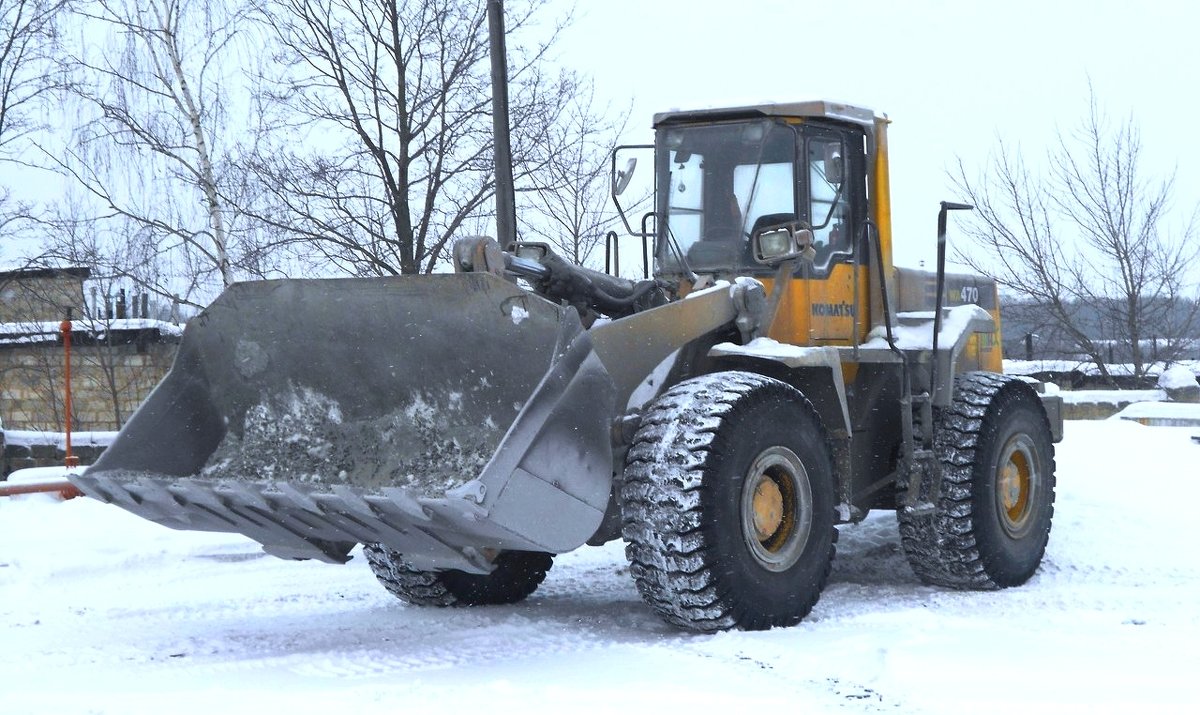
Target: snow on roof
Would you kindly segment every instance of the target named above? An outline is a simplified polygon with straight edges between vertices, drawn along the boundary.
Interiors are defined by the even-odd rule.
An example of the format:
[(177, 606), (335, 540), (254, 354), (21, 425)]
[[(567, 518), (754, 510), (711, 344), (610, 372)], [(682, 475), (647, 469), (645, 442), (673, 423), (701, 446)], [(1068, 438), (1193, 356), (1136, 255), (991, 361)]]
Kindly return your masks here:
[(0, 278), (40, 278), (66, 276), (72, 276), (86, 279), (90, 277), (91, 269), (84, 266), (61, 266), (31, 265), (27, 263), (0, 263)]
[[(36, 430), (3, 430), (5, 444), (12, 446), (19, 446), (30, 447), (40, 445), (53, 445), (65, 450), (66, 437), (64, 432), (47, 432)], [(72, 447), (89, 446), (95, 446), (106, 447), (110, 445), (118, 433), (109, 431), (78, 431), (72, 433)]]
[[(85, 319), (71, 321), (72, 334), (81, 334), (89, 338), (102, 339), (110, 332), (156, 330), (160, 335), (177, 337), (183, 334), (184, 326), (166, 321), (151, 319), (118, 319), (106, 320)], [(57, 341), (61, 334), (61, 321), (29, 321), (21, 322), (0, 323), (0, 345), (34, 344)]]

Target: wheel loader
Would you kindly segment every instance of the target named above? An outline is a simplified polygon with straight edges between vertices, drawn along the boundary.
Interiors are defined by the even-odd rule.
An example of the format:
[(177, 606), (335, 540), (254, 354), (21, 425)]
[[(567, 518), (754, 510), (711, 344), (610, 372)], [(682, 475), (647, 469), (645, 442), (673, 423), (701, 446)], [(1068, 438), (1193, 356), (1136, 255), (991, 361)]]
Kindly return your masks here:
[[(860, 107), (819, 101), (661, 113), (654, 118), (654, 204), (635, 233), (652, 246), (653, 274), (637, 281), (570, 264), (542, 244), (471, 237), (454, 245), (454, 273), (374, 279), (284, 280), (235, 284), (188, 325), (172, 369), (93, 467), (70, 480), (86, 494), (172, 528), (240, 532), (281, 558), (346, 562), (357, 543), (383, 586), (414, 605), (459, 606), (516, 602), (538, 588), (557, 553), (624, 538), (631, 573), (648, 606), (670, 623), (691, 630), (759, 629), (796, 624), (813, 608), (829, 575), (840, 525), (861, 521), (871, 510), (895, 510), (904, 551), (922, 581), (958, 590), (1019, 586), (1035, 573), (1048, 541), (1055, 485), (1054, 445), (1062, 435), (1061, 402), (1034, 383), (1001, 374), (998, 295), (993, 279), (945, 273), (946, 215), (969, 207), (944, 202), (938, 216), (938, 269), (929, 272), (893, 267), (886, 119)], [(616, 201), (635, 168), (633, 163), (612, 177)]]

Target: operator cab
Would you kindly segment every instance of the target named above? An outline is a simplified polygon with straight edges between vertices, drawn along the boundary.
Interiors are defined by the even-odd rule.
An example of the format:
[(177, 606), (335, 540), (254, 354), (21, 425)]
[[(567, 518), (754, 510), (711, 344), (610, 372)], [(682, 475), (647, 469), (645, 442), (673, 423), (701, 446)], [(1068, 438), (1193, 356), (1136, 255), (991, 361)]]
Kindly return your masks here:
[[(660, 275), (687, 275), (689, 271), (721, 278), (737, 275), (769, 275), (774, 270), (756, 260), (750, 237), (771, 227), (794, 222), (812, 231), (813, 262), (797, 269), (811, 277), (826, 276), (835, 264), (851, 261), (854, 240), (867, 216), (865, 137), (864, 127), (874, 120), (871, 112), (822, 103), (808, 103), (694, 112), (674, 112), (656, 117), (656, 272)], [(838, 117), (828, 118), (830, 106), (857, 112), (851, 124)], [(823, 108), (822, 116), (812, 116), (814, 107)]]

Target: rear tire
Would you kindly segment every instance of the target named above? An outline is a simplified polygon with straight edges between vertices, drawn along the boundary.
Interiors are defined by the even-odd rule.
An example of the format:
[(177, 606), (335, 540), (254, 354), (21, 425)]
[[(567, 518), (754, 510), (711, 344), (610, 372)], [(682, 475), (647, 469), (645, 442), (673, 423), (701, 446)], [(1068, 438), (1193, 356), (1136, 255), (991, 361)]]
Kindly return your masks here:
[(1047, 544), (1052, 521), (1055, 481), (1054, 451), (1049, 423), (1038, 397), (1031, 387), (1019, 379), (991, 373), (967, 373), (956, 378), (954, 402), (936, 416), (934, 447), (943, 471), (941, 496), (931, 513), (915, 514), (901, 506), (897, 512), (904, 549), (915, 573), (926, 583), (961, 589), (994, 589), (1022, 585), (1037, 571)]
[(800, 392), (780, 381), (749, 372), (722, 372), (691, 379), (668, 390), (647, 409), (627, 456), (622, 498), (627, 558), (642, 597), (669, 623), (701, 632), (735, 628), (758, 630), (795, 624), (812, 610), (828, 577), (834, 552), (834, 491), (831, 450), (819, 416)]
[(553, 555), (541, 552), (507, 551), (500, 553), (494, 561), (495, 569), (489, 574), (472, 574), (456, 570), (438, 571), (419, 570), (407, 565), (400, 553), (379, 544), (366, 544), (364, 548), (364, 555), (374, 575), (391, 594), (411, 604), (421, 606), (453, 607), (509, 604), (519, 602), (533, 593), (542, 582), (552, 565)]

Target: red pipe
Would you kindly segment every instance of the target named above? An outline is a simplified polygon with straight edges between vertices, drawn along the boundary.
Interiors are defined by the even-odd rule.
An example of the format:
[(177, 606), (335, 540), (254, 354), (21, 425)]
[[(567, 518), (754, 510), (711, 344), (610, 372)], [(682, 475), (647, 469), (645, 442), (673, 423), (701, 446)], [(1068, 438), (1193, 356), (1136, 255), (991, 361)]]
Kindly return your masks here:
[(71, 309), (67, 308), (67, 319), (62, 321), (60, 325), (64, 347), (65, 369), (65, 456), (64, 463), (67, 468), (78, 466), (78, 458), (72, 454), (72, 440), (71, 436), (72, 422), (71, 359)]
[(66, 477), (52, 477), (34, 481), (11, 483), (6, 481), (0, 483), (0, 497), (7, 497), (25, 494), (40, 493), (56, 493), (64, 500), (83, 495)]
[[(12, 483), (5, 481), (0, 483), (0, 497), (9, 497), (19, 495), (37, 493), (55, 493), (64, 500), (82, 496), (82, 492), (64, 476)], [(72, 418), (70, 353), (71, 347), (71, 309), (67, 308), (67, 319), (62, 321), (60, 325), (63, 340), (65, 365), (65, 466), (71, 468), (78, 466), (78, 458), (72, 454), (71, 429)]]

